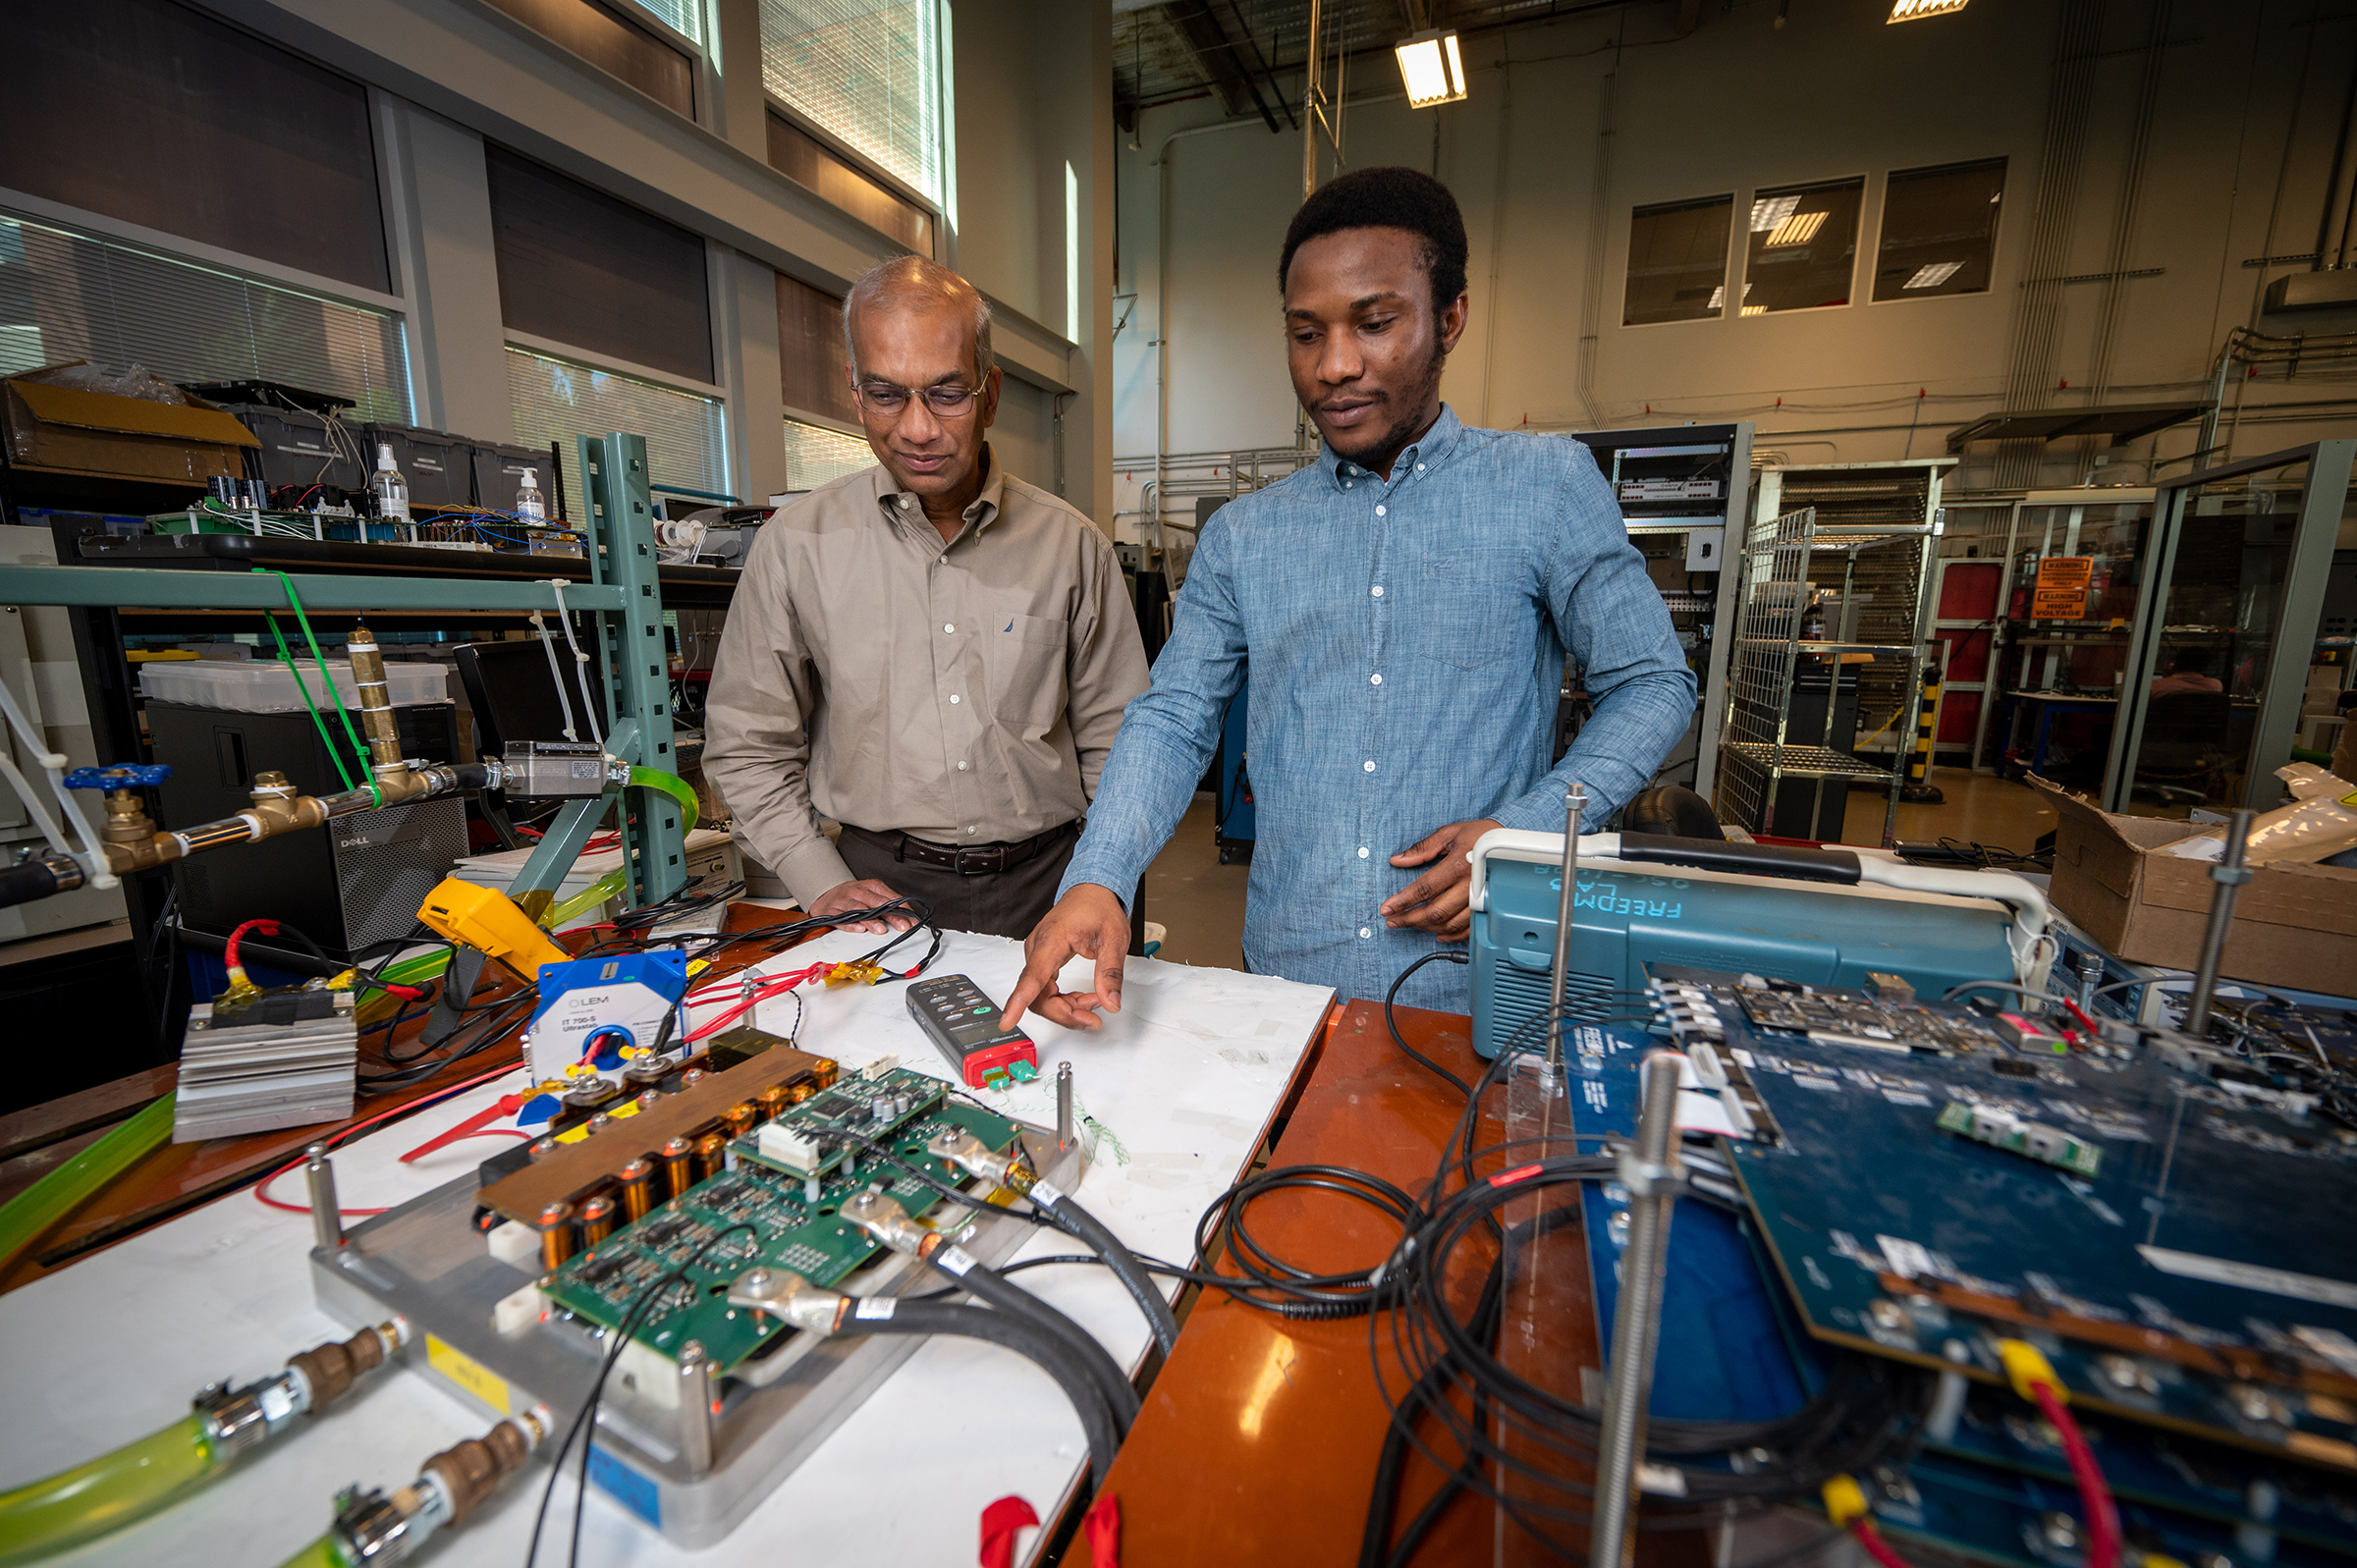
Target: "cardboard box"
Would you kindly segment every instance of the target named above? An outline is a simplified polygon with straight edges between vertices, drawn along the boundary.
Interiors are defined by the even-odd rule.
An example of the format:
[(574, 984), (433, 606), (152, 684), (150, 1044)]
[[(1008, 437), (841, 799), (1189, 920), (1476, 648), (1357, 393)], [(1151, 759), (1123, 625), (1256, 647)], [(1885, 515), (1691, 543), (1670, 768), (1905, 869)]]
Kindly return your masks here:
[[(2202, 829), (2190, 822), (2109, 814), (2086, 798), (2033, 775), (2029, 782), (2046, 795), (2058, 815), (2051, 902), (2113, 954), (2129, 961), (2191, 971), (2197, 966), (2212, 894), (2211, 863), (2154, 852)], [(2357, 991), (2357, 870), (2308, 864), (2258, 866), (2238, 896), (2221, 963), (2222, 975), (2252, 982), (2339, 995)]]
[(229, 413), (210, 406), (178, 406), (16, 378), (0, 387), (0, 414), (12, 464), (93, 476), (181, 482), (199, 488), (212, 475), (243, 476), (242, 449), (260, 445), (252, 434)]

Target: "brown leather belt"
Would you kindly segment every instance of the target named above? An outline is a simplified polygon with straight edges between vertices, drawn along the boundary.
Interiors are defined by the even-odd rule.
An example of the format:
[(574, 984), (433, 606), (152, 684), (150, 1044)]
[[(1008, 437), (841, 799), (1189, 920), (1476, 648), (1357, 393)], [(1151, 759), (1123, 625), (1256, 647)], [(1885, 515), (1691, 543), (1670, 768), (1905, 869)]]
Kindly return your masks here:
[(990, 875), (1010, 870), (1056, 848), (1079, 832), (1077, 819), (1022, 841), (968, 845), (945, 845), (918, 838), (904, 833), (879, 833), (844, 823), (842, 831), (874, 847), (894, 853), (895, 858), (949, 870), (960, 876)]

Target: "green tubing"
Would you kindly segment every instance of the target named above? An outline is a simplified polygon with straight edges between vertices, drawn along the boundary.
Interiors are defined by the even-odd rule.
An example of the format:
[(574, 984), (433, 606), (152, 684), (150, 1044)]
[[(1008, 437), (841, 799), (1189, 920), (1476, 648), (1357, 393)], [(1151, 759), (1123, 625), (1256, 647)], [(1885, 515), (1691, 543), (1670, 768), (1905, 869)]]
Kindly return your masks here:
[(545, 929), (555, 931), (583, 912), (624, 892), (627, 886), (627, 873), (619, 867), (599, 878), (578, 893), (551, 906), (537, 922)]
[(131, 1117), (0, 1207), (0, 1271), (12, 1266), (23, 1253), (71, 1213), (170, 1138), (174, 1121), (174, 1095), (166, 1095)]
[(683, 834), (693, 831), (699, 819), (697, 797), (692, 787), (677, 776), (663, 771), (632, 765), (628, 781), (630, 785), (662, 791), (671, 795), (680, 803), (685, 815)]
[(342, 1543), (334, 1534), (330, 1533), (319, 1538), (286, 1560), (281, 1568), (351, 1568), (351, 1559), (344, 1550)]
[(77, 1468), (0, 1494), (0, 1568), (51, 1555), (146, 1517), (196, 1487), (219, 1463), (201, 1414), (193, 1413), (154, 1433)]

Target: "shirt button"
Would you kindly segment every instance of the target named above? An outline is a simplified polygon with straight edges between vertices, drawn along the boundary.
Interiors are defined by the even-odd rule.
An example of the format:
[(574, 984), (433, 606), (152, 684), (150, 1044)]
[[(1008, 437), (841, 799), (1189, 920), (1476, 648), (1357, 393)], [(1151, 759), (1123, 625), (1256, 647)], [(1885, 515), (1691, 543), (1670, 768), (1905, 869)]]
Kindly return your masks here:
[(944, 628), (944, 633), (954, 633), (955, 629), (954, 623), (945, 623)]
[(1376, 514), (1379, 517), (1387, 515), (1388, 510), (1386, 506), (1380, 505), (1376, 508)]
[(969, 826), (967, 830), (969, 836), (973, 835), (977, 832), (977, 828), (973, 826)]
[(1380, 598), (1384, 596), (1385, 589), (1381, 585), (1377, 585), (1371, 588), (1371, 593), (1373, 597)]
[(1422, 462), (1416, 462), (1414, 471), (1420, 472), (1424, 471), (1426, 465)]
[(968, 762), (961, 760), (957, 763), (957, 767), (959, 771), (966, 771), (968, 767)]
[(1360, 846), (1357, 851), (1358, 857), (1362, 859), (1370, 858), (1370, 849), (1366, 846)]
[(1368, 773), (1372, 773), (1376, 771), (1377, 766), (1375, 760), (1369, 759), (1364, 762), (1363, 767), (1364, 771)]
[(948, 699), (951, 704), (955, 705), (959, 703), (960, 697), (957, 694), (952, 694)]
[(946, 554), (939, 558), (939, 565), (947, 565), (947, 559)]
[(902, 509), (906, 509), (912, 506), (913, 502), (911, 497), (907, 495), (903, 495), (898, 498), (898, 504)]
[[(1382, 674), (1378, 673), (1371, 676), (1371, 683), (1380, 686), (1383, 682), (1383, 678)], [(953, 697), (953, 701), (957, 700)]]
[(1372, 934), (1372, 929), (1368, 927), (1361, 927), (1357, 933), (1362, 940), (1371, 938)]

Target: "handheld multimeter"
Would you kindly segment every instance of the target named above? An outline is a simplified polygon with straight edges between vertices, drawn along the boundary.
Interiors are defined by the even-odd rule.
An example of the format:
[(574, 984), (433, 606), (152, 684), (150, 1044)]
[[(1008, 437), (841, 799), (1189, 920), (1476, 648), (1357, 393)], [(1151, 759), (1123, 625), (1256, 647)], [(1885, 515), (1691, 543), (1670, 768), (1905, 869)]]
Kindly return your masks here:
[(968, 1088), (995, 1088), (1035, 1079), (1039, 1071), (1033, 1042), (1020, 1031), (1004, 1031), (998, 1025), (1001, 1006), (982, 994), (969, 978), (961, 974), (929, 979), (909, 985), (905, 993), (908, 1010)]

